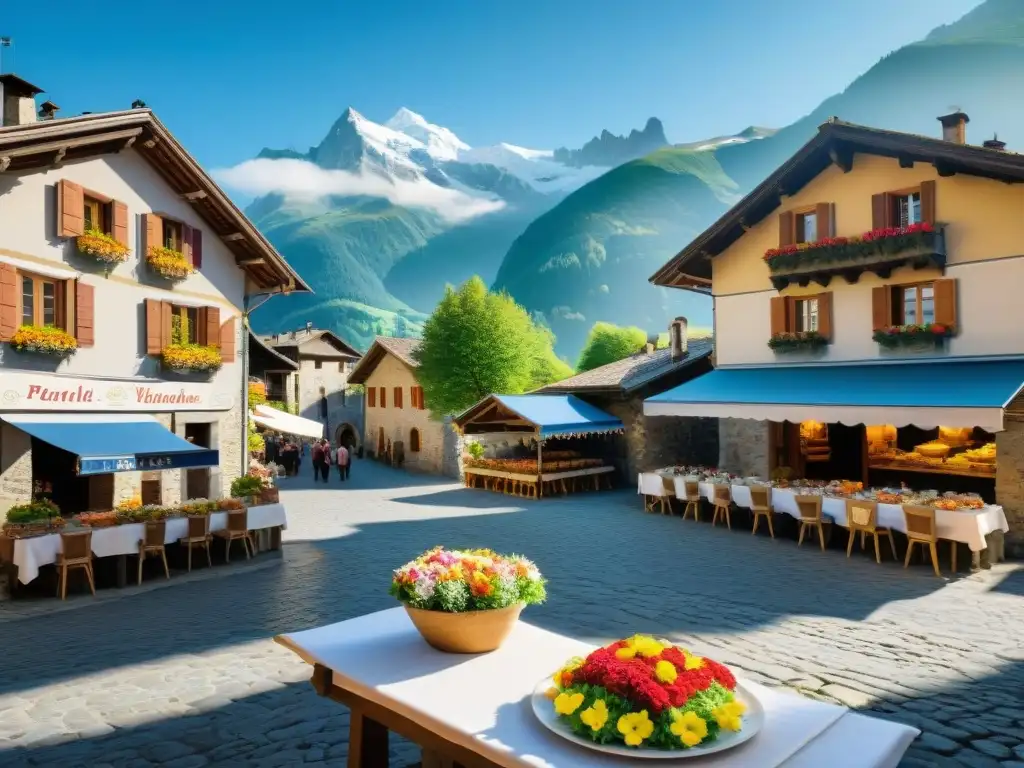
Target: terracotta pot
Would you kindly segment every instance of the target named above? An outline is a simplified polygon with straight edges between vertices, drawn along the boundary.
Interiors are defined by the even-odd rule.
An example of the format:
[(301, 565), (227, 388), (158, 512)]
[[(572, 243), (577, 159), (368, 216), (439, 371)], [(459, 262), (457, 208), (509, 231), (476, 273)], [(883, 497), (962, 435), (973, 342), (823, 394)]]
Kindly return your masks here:
[(413, 623), (428, 644), (440, 651), (450, 653), (485, 653), (497, 649), (511, 633), (525, 604), (517, 604), (503, 609), (471, 611), (459, 613), (452, 613), (419, 609), (406, 604), (405, 607)]
[(265, 504), (276, 504), (280, 502), (279, 493), (279, 488), (275, 486), (271, 486), (269, 487), (265, 487), (261, 489), (259, 497), (260, 503)]

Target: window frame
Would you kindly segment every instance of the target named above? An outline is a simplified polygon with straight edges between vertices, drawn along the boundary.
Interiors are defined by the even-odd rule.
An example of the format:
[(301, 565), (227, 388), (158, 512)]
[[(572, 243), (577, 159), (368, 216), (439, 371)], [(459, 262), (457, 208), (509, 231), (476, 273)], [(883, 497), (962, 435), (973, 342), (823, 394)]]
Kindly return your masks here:
[[(37, 327), (45, 327), (43, 285), (53, 285), (54, 319), (52, 326), (67, 332), (66, 293), (65, 281), (58, 278), (49, 277), (25, 271), (18, 270), (16, 274), (18, 279), (18, 313), (19, 325), (31, 325)], [(31, 322), (25, 322), (24, 285), (24, 280), (30, 280), (33, 285), (32, 311), (33, 317)]]
[[(887, 215), (892, 227), (905, 227), (924, 222), (924, 213), (922, 187), (920, 185), (887, 192), (889, 207)], [(915, 221), (909, 221), (909, 212), (907, 224), (900, 222), (900, 201), (908, 198), (912, 199), (916, 194), (918, 217)], [(908, 203), (908, 212), (912, 209), (912, 205)]]
[[(927, 325), (935, 323), (936, 305), (935, 280), (929, 280), (912, 283), (893, 284), (891, 300), (893, 326), (899, 326), (911, 324), (916, 325)], [(906, 320), (906, 303), (905, 298), (907, 289), (914, 289), (916, 294), (915, 299), (915, 307), (916, 319), (911, 323)], [(925, 322), (923, 318), (923, 311), (924, 301), (923, 288), (931, 288), (932, 320)]]
[[(109, 236), (113, 236), (113, 201), (97, 194), (87, 189), (83, 189), (83, 231), (97, 230)], [(94, 210), (100, 224), (90, 226), (89, 221)]]
[(200, 345), (206, 344), (205, 335), (205, 316), (198, 307), (170, 303), (170, 308), (172, 320), (172, 344), (173, 342), (173, 324), (174, 318), (177, 314), (179, 321), (186, 321), (189, 329), (188, 338), (181, 339), (178, 343)]
[(182, 253), (184, 248), (183, 239), (183, 231), (184, 227), (183, 223), (178, 220), (160, 217), (162, 247)]
[[(817, 220), (817, 207), (793, 210), (794, 222), (794, 244), (813, 243), (819, 241), (819, 224)], [(805, 236), (806, 221), (810, 217), (814, 219), (814, 237), (809, 239)]]
[[(819, 332), (820, 324), (820, 303), (818, 295), (813, 295), (804, 297), (794, 297), (793, 306), (793, 332), (798, 333), (802, 333)], [(813, 328), (804, 327), (804, 322), (805, 314), (808, 320), (813, 319)], [(805, 313), (804, 307), (811, 309)], [(813, 308), (809, 307), (813, 304)]]
[(315, 360), (314, 363), (314, 369), (317, 370), (321, 370), (323, 365), (323, 361), (321, 360)]

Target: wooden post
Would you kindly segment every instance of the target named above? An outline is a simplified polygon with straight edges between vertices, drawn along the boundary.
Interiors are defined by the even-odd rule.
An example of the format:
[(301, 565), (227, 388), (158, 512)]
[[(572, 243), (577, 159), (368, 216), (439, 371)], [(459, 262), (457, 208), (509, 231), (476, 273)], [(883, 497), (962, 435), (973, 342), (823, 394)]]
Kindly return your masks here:
[(542, 442), (539, 427), (536, 431), (537, 447), (537, 474), (538, 498), (542, 497), (543, 493), (543, 482), (542, 477), (543, 473), (542, 464)]

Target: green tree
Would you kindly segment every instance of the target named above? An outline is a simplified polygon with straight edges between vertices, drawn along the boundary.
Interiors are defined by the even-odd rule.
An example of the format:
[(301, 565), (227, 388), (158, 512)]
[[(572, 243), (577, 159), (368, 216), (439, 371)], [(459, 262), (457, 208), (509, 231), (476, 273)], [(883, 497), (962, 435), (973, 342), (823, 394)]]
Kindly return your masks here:
[(580, 356), (576, 369), (581, 373), (620, 360), (641, 350), (647, 341), (647, 334), (639, 328), (633, 326), (621, 327), (606, 322), (598, 322), (592, 327)]
[(537, 326), (525, 310), (506, 293), (490, 293), (482, 280), (476, 275), (457, 289), (449, 288), (423, 327), (422, 342), (416, 353), (419, 366), (417, 377), (423, 389), (425, 403), (436, 417), (460, 412), (491, 393), (518, 394), (570, 375), (572, 369), (555, 355), (553, 348), (554, 337), (548, 329)]

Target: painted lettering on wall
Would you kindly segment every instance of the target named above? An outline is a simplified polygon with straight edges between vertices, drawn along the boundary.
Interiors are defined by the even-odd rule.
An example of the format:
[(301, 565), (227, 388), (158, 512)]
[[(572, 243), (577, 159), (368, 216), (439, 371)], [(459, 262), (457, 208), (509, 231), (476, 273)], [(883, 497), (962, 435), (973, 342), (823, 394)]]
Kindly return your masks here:
[(192, 394), (188, 394), (182, 389), (175, 393), (170, 393), (154, 392), (148, 387), (136, 387), (136, 402), (149, 405), (154, 404), (171, 404), (175, 405), (190, 404), (197, 404), (201, 403), (203, 398), (199, 395)]
[(48, 402), (76, 402), (80, 403), (93, 402), (94, 392), (92, 388), (85, 388), (80, 385), (74, 388), (65, 388), (61, 389), (51, 388), (36, 384), (28, 386), (27, 400), (38, 400)]
[(230, 390), (222, 390), (207, 382), (176, 382), (117, 380), (42, 374), (34, 372), (4, 370), (0, 374), (0, 411), (89, 411), (93, 412), (118, 411), (166, 412), (181, 411), (217, 411), (230, 409), (237, 400)]

